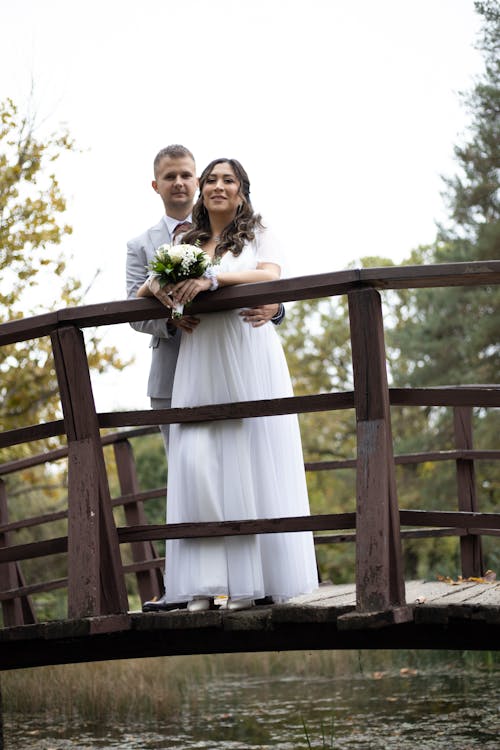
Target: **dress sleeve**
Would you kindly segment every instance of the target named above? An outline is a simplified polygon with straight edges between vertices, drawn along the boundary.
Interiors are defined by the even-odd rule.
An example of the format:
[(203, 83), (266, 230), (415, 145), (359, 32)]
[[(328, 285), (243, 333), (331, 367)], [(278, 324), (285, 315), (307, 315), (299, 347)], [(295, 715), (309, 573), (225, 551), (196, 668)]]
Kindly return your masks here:
[(286, 259), (283, 247), (279, 239), (271, 230), (266, 228), (256, 231), (255, 242), (257, 261), (261, 263), (265, 262), (274, 263), (280, 266), (282, 279), (286, 274)]

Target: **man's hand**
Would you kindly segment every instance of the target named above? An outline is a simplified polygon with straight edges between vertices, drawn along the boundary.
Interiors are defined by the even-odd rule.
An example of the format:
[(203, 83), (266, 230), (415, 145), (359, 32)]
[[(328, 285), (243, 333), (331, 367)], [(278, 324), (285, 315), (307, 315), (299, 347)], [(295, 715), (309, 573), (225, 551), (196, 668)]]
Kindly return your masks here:
[(169, 329), (171, 325), (172, 326), (178, 328), (186, 333), (192, 333), (198, 325), (200, 323), (200, 319), (190, 315), (184, 315), (180, 318), (173, 318), (168, 321)]
[(240, 312), (240, 314), (246, 322), (250, 323), (254, 327), (260, 327), (272, 319), (277, 313), (279, 309), (279, 304), (269, 304), (244, 310)]

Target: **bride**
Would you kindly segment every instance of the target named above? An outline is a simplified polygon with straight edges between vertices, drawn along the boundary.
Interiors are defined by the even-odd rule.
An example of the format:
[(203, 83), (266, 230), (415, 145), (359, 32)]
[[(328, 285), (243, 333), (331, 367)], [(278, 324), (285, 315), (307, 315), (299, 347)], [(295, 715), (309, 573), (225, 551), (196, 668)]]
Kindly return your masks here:
[[(309, 507), (297, 415), (286, 415), (171, 426), (169, 454), (167, 523), (220, 521), (309, 515)], [(297, 532), (199, 539), (167, 540), (165, 586), (167, 601), (188, 601), (188, 611), (211, 609), (214, 596), (228, 596), (227, 609), (243, 609), (255, 606), (255, 600), (269, 597), (278, 602), (317, 588), (318, 580), (312, 532)], [(277, 242), (251, 208), (249, 178), (238, 160), (218, 159), (207, 165), (200, 178), (200, 195), (193, 211), (193, 228), (182, 237), (184, 244), (198, 242), (214, 263), (204, 277), (188, 279), (161, 289), (153, 276), (138, 290), (138, 296), (155, 295), (170, 307), (190, 302), (198, 293), (230, 285), (279, 279), (283, 260)], [(244, 323), (240, 309), (200, 315), (200, 325), (190, 334), (182, 334), (171, 407), (190, 407), (209, 404), (288, 397), (293, 395), (286, 359), (275, 327), (268, 323)]]

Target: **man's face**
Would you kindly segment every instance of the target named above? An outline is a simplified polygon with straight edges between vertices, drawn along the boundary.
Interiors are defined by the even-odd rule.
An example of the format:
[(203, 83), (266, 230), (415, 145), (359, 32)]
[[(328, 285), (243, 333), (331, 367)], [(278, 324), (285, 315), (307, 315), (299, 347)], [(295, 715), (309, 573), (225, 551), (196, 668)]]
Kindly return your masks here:
[(152, 183), (153, 189), (161, 196), (167, 214), (175, 218), (184, 219), (191, 211), (198, 184), (196, 176), (194, 161), (190, 157), (174, 158), (166, 156), (161, 159), (157, 169), (156, 178)]

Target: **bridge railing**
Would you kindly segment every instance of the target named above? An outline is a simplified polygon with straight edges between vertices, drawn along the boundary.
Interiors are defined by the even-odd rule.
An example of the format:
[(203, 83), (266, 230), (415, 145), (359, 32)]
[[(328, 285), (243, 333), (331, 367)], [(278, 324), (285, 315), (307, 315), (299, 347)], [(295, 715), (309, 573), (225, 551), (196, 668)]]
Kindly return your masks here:
[[(137, 557), (153, 555), (151, 542), (158, 539), (307, 530), (355, 529), (357, 610), (362, 613), (405, 607), (400, 525), (445, 527), (461, 535), (464, 572), (478, 573), (482, 566), (480, 534), (500, 532), (500, 514), (478, 512), (474, 480), (474, 460), (481, 457), (498, 458), (497, 451), (474, 453), (470, 440), (470, 410), (472, 406), (499, 407), (500, 390), (498, 386), (388, 390), (382, 309), (378, 290), (421, 287), (494, 285), (500, 283), (500, 261), (395, 268), (361, 269), (227, 288), (200, 298), (192, 306), (193, 314), (280, 301), (316, 298), (348, 294), (354, 383), (354, 391), (181, 409), (96, 414), (82, 328), (164, 317), (167, 311), (155, 300), (122, 301), (62, 310), (0, 325), (0, 346), (50, 334), (64, 419), (5, 432), (0, 437), (0, 447), (66, 434), (68, 469), (68, 536), (62, 538), (0, 549), (0, 563), (11, 564), (5, 601), (15, 601), (29, 619), (25, 585), (13, 564), (22, 559), (68, 550), (68, 617), (79, 617), (126, 612), (128, 605), (119, 544), (128, 542), (136, 545)], [(357, 437), (356, 477), (357, 491), (356, 513), (315, 515), (310, 517), (153, 526), (145, 523), (141, 504), (131, 500), (127, 527), (115, 528), (100, 429), (145, 426), (355, 408)], [(457, 461), (459, 510), (455, 512), (402, 511), (398, 508), (390, 411), (390, 405), (457, 406), (455, 425), (458, 447), (453, 459)], [(138, 495), (126, 447), (121, 458), (121, 482), (131, 497)], [(156, 567), (156, 562), (142, 564), (142, 571), (149, 575)], [(24, 598), (11, 597), (16, 587)], [(10, 533), (5, 523), (0, 533)]]

